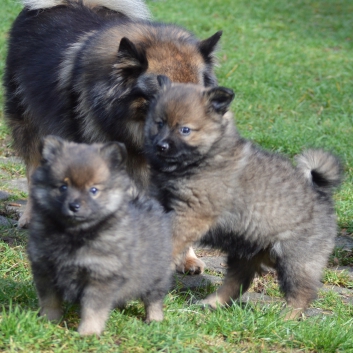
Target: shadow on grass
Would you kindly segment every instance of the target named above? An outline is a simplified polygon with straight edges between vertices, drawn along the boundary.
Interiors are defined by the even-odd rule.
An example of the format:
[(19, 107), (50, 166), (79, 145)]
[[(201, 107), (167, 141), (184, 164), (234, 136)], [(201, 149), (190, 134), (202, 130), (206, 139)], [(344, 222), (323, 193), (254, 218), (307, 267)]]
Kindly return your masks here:
[[(39, 307), (35, 289), (32, 281), (25, 281), (19, 282), (12, 280), (0, 278), (0, 312), (6, 313), (8, 315), (18, 315), (24, 312), (28, 312), (29, 315), (37, 313), (38, 317)], [(66, 303), (63, 306), (64, 311), (63, 318), (59, 323), (61, 327), (74, 328), (76, 329), (79, 321), (79, 305)]]
[(34, 286), (31, 281), (16, 281), (9, 279), (0, 278), (0, 306), (2, 306), (6, 309), (9, 309), (10, 307), (15, 305), (25, 309), (37, 310), (38, 306), (36, 294)]
[(6, 243), (9, 247), (14, 248), (20, 246), (26, 246), (27, 242), (27, 231), (23, 230), (19, 230), (15, 227), (10, 227), (12, 228), (6, 227), (0, 227), (0, 242), (2, 242)]

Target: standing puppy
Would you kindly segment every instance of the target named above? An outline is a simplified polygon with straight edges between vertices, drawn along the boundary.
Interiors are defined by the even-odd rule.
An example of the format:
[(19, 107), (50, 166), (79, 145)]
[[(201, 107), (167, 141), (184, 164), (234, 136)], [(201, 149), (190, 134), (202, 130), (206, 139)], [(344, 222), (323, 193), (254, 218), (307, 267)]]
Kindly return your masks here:
[(167, 210), (173, 211), (173, 255), (175, 263), (179, 264), (184, 250), (193, 242), (201, 240), (205, 244), (222, 249), (228, 254), (228, 270), (224, 283), (218, 290), (203, 301), (212, 307), (229, 303), (247, 290), (256, 272), (260, 272), (262, 263), (277, 270), (281, 288), (292, 311), (286, 317), (296, 317), (315, 298), (324, 266), (333, 248), (336, 234), (336, 224), (331, 190), (341, 182), (341, 166), (334, 156), (321, 150), (308, 150), (298, 157), (296, 168), (282, 156), (264, 151), (239, 135), (235, 128), (232, 114), (227, 111), (234, 95), (230, 89), (219, 87), (209, 89), (194, 85), (171, 84), (166, 78), (160, 77), (163, 90), (151, 107), (146, 124), (146, 147), (152, 167), (152, 179), (157, 197)]
[(114, 143), (86, 145), (66, 142), (55, 137), (47, 137), (44, 143), (41, 166), (33, 173), (31, 196), (34, 208), (29, 236), (28, 252), (40, 305), (40, 314), (51, 320), (58, 320), (62, 315), (62, 301), (79, 302), (81, 306), (81, 321), (78, 330), (81, 335), (101, 334), (110, 311), (115, 306), (124, 305), (127, 300), (139, 298), (144, 302), (147, 322), (154, 320), (159, 321), (163, 319), (162, 305), (164, 296), (169, 288), (171, 255), (172, 250), (169, 218), (157, 201), (131, 197), (131, 183), (125, 169), (126, 153), (124, 146)]

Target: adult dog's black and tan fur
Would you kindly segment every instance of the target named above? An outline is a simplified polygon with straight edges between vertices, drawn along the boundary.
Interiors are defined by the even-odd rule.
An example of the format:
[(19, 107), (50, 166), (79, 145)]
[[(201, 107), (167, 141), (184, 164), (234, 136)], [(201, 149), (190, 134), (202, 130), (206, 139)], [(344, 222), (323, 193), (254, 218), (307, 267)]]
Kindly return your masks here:
[[(156, 76), (162, 74), (177, 82), (190, 82), (208, 86), (217, 84), (213, 71), (214, 59), (213, 53), (220, 37), (221, 31), (201, 42), (189, 32), (177, 26), (150, 22), (145, 4), (140, 0), (22, 0), (25, 7), (13, 24), (10, 34), (4, 81), (6, 90), (5, 109), (7, 122), (12, 132), (14, 146), (26, 163), (28, 178), (40, 160), (38, 145), (41, 138), (51, 133), (71, 141), (91, 143), (117, 140), (127, 145), (129, 172), (139, 185), (145, 187), (148, 179), (148, 169), (142, 152), (144, 123), (149, 101), (158, 88)], [(28, 222), (30, 214), (26, 213), (20, 221), (21, 226)]]
[(275, 267), (288, 304), (293, 310), (287, 317), (294, 317), (307, 306), (316, 295), (323, 269), (333, 248), (336, 231), (335, 213), (331, 196), (333, 187), (339, 185), (341, 178), (340, 162), (332, 154), (319, 150), (308, 150), (298, 157), (296, 168), (282, 156), (264, 151), (239, 135), (234, 126), (232, 114), (227, 111), (234, 94), (231, 90), (222, 87), (206, 88), (194, 85), (172, 84), (165, 78), (160, 77), (164, 90), (152, 106), (146, 122), (146, 145), (152, 168), (152, 180), (156, 187), (156, 195), (167, 210), (173, 211), (173, 251), (174, 261), (178, 264), (182, 252), (193, 242), (201, 240), (206, 244), (220, 248), (228, 254), (228, 270), (224, 283), (215, 294), (211, 295), (203, 302), (214, 307), (230, 302), (247, 290), (256, 272), (260, 272), (262, 264)]
[[(208, 86), (217, 84), (213, 71), (214, 57), (213, 53), (220, 37), (221, 31), (201, 42), (189, 32), (177, 26), (150, 22), (148, 12), (142, 0), (22, 0), (25, 7), (14, 23), (10, 33), (4, 83), (6, 89), (5, 108), (6, 118), (12, 133), (15, 148), (25, 161), (28, 180), (33, 171), (39, 164), (40, 158), (38, 145), (43, 136), (54, 134), (70, 141), (91, 143), (95, 142), (118, 141), (126, 143), (128, 154), (128, 170), (139, 186), (146, 187), (148, 176), (148, 169), (145, 158), (142, 153), (144, 120), (150, 100), (158, 88), (156, 76), (162, 74), (177, 82), (190, 82)], [(202, 262), (197, 260), (190, 248), (190, 271), (204, 267)], [(30, 203), (19, 221), (19, 226), (26, 226), (30, 219)]]

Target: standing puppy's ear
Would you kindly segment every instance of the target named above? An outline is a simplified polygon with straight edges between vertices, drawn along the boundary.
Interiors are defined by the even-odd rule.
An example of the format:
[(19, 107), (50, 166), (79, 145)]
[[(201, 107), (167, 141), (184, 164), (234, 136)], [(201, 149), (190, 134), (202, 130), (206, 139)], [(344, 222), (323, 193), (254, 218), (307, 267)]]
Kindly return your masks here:
[(199, 42), (199, 49), (206, 63), (214, 62), (213, 61), (213, 52), (215, 51), (216, 47), (216, 46), (222, 35), (222, 31), (218, 31), (212, 36), (204, 40)]
[(204, 94), (206, 97), (209, 103), (210, 108), (214, 110), (216, 112), (222, 115), (226, 113), (234, 97), (234, 93), (231, 89), (223, 87), (216, 87), (211, 89), (204, 92)]
[(172, 83), (172, 82), (167, 76), (163, 75), (158, 75), (157, 78), (158, 83), (160, 87), (163, 90), (165, 90), (171, 87)]
[(61, 138), (53, 135), (49, 135), (47, 136), (41, 140), (40, 149), (42, 158), (42, 162), (52, 162), (57, 156), (61, 151), (64, 143), (64, 140)]
[(109, 161), (111, 165), (113, 168), (125, 164), (127, 157), (127, 151), (125, 145), (125, 144), (117, 142), (109, 142), (105, 144), (100, 148), (99, 152), (104, 159)]

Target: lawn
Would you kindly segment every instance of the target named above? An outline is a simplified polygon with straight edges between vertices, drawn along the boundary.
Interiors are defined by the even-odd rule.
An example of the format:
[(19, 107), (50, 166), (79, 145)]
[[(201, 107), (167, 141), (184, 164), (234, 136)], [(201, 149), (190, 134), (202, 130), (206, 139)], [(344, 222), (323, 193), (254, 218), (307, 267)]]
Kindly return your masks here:
[[(269, 150), (278, 151), (292, 157), (306, 147), (322, 147), (340, 156), (345, 167), (345, 181), (335, 195), (337, 215), (340, 232), (352, 237), (353, 223), (353, 2), (349, 0), (255, 0), (251, 1), (239, 0), (149, 0), (148, 4), (155, 20), (176, 23), (192, 31), (201, 39), (206, 38), (222, 28), (223, 34), (218, 54), (219, 65), (216, 70), (220, 85), (234, 89), (236, 97), (232, 106), (237, 126), (241, 133)], [(211, 312), (191, 303), (190, 297), (202, 298), (215, 288), (203, 288), (194, 292), (171, 291), (165, 299), (165, 320), (161, 323), (143, 324), (143, 304), (134, 300), (123, 310), (115, 310), (110, 317), (106, 330), (101, 338), (92, 337), (82, 338), (75, 332), (79, 318), (76, 306), (67, 306), (65, 320), (58, 326), (37, 317), (37, 302), (25, 250), (26, 232), (2, 226), (0, 234), (0, 351), (13, 352), (257, 352), (353, 352), (353, 305), (346, 304), (335, 291), (322, 292), (312, 305), (331, 314), (307, 318), (301, 321), (284, 322), (279, 315), (281, 308), (279, 304), (253, 305), (237, 305)], [(6, 189), (5, 178), (24, 176), (24, 167), (4, 162), (1, 158), (14, 154), (8, 131), (4, 123), (2, 109), (3, 93), (0, 89), (0, 190)], [(14, 0), (3, 0), (0, 15), (0, 75), (5, 63), (7, 31), (21, 8)], [(353, 290), (353, 279), (344, 274), (337, 274), (331, 266), (325, 273), (324, 282)], [(353, 266), (353, 255), (337, 249), (330, 263)], [(263, 291), (274, 297), (280, 296), (274, 278), (263, 279)], [(0, 212), (5, 207), (0, 200)], [(24, 196), (14, 191), (15, 196)]]

